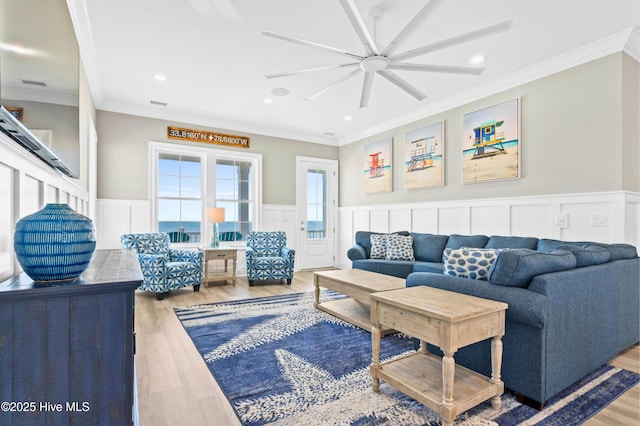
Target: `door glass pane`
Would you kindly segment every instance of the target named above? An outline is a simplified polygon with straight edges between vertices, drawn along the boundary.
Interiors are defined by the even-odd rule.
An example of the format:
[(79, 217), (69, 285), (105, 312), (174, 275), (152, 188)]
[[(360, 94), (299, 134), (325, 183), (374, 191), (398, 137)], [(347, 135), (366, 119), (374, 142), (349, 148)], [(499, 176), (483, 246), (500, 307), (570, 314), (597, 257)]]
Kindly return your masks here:
[(326, 191), (327, 175), (325, 170), (313, 170), (309, 169), (307, 173), (307, 239), (317, 239), (326, 237), (326, 216), (327, 208)]

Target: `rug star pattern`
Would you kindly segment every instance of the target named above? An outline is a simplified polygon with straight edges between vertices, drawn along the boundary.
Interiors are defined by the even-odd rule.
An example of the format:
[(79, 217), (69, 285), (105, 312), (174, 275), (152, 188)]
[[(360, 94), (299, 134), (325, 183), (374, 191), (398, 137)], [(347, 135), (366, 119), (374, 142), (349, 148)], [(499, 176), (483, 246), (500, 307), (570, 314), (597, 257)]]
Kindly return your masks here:
[[(430, 410), (383, 382), (378, 393), (373, 391), (369, 371), (371, 356), (371, 338), (369, 333), (313, 308), (313, 294), (306, 293), (197, 306), (175, 310), (244, 426), (268, 425), (441, 425), (439, 418)], [(520, 405), (510, 393), (503, 395), (502, 407), (495, 412), (487, 402), (456, 418), (455, 426), (521, 425), (525, 423), (564, 426), (580, 424), (627, 389), (640, 382), (640, 375), (608, 366), (603, 366), (562, 392), (542, 412)], [(382, 340), (381, 359), (390, 359), (412, 349), (411, 341), (398, 335), (389, 335)], [(322, 292), (322, 299), (338, 297), (330, 292)]]

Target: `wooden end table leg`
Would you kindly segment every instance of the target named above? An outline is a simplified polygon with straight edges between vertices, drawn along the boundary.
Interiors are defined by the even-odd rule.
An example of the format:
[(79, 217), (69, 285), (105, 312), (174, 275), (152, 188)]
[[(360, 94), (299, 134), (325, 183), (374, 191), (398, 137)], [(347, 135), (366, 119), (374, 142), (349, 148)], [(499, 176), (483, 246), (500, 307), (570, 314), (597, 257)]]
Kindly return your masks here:
[(204, 275), (203, 279), (205, 286), (205, 288), (209, 286), (208, 275), (208, 259), (206, 254), (205, 252), (204, 265)]
[(317, 309), (318, 309), (320, 302), (320, 290), (318, 282), (317, 277), (315, 277), (314, 282), (314, 295), (315, 293), (314, 308)]
[[(493, 383), (500, 385), (502, 384), (501, 377), (501, 368), (503, 349), (503, 345), (501, 340), (501, 336), (496, 336), (492, 338), (491, 347), (491, 353), (492, 375), (490, 381)], [(498, 410), (501, 406), (501, 395), (497, 395), (491, 399), (491, 404), (493, 409)]]
[(372, 377), (372, 385), (374, 392), (379, 392), (380, 382), (377, 372), (380, 367), (380, 343), (381, 333), (378, 327), (374, 326), (371, 331), (372, 337), (372, 363), (370, 368), (370, 372)]
[[(442, 369), (443, 389), (442, 400), (441, 404), (445, 407), (450, 408), (454, 407), (453, 400), (453, 394), (455, 370), (455, 361), (453, 357), (454, 353), (452, 352), (444, 352), (444, 356), (442, 358)], [(454, 417), (443, 417), (443, 425), (448, 426), (454, 425), (453, 424)]]

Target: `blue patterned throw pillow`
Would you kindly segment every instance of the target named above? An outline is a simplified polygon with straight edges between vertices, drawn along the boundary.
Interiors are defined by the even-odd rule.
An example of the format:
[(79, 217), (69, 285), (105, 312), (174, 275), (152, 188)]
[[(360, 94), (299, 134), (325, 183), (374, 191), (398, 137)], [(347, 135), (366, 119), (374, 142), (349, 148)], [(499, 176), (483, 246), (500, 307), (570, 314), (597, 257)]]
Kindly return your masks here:
[(443, 253), (443, 272), (445, 275), (482, 280), (487, 280), (489, 269), (500, 253), (502, 249), (463, 248), (457, 249), (445, 249)]
[(412, 261), (415, 260), (413, 249), (413, 238), (410, 236), (405, 236), (394, 234), (389, 234), (387, 239), (386, 254), (386, 260), (408, 260)]
[(387, 247), (388, 234), (372, 234), (370, 237), (371, 244), (370, 259), (386, 259)]

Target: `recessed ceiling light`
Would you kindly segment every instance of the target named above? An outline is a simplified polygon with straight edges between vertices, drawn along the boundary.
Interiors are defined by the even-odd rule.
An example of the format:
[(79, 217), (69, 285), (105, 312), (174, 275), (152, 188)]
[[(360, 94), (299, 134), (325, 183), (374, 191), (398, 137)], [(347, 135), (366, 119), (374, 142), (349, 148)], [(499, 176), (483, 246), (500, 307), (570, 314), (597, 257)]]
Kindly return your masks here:
[(270, 98), (265, 98), (263, 102), (266, 104), (272, 104), (273, 102), (274, 101)]
[(480, 55), (476, 55), (472, 57), (469, 62), (472, 64), (479, 64), (485, 61), (486, 58), (484, 56)]
[(352, 117), (348, 115), (344, 117), (344, 120), (347, 121), (352, 121)]
[(154, 75), (154, 79), (158, 81), (166, 81), (166, 76), (158, 73)]
[(271, 90), (271, 94), (275, 96), (286, 96), (290, 94), (290, 92), (288, 89), (284, 88), (275, 88)]
[(151, 100), (150, 103), (153, 105), (162, 106), (166, 107), (168, 104), (165, 102)]

